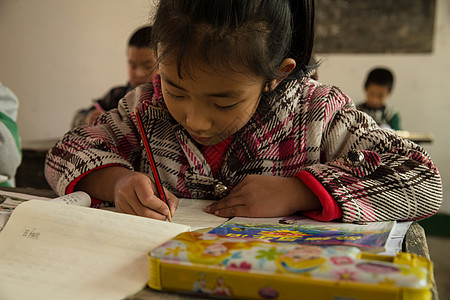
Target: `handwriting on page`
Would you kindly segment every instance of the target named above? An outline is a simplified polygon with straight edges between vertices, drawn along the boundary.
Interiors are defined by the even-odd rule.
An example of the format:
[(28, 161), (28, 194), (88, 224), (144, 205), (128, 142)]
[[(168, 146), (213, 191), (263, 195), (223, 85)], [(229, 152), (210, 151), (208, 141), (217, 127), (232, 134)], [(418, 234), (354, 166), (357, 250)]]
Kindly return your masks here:
[(91, 202), (91, 200), (90, 196), (86, 193), (81, 191), (78, 191), (73, 193), (62, 196), (51, 200), (51, 201), (56, 202), (61, 202), (66, 204), (75, 205), (86, 206), (90, 206)]
[(38, 239), (40, 235), (40, 232), (37, 231), (36, 228), (32, 228), (34, 229), (25, 229), (22, 235), (22, 237), (24, 237), (32, 239)]

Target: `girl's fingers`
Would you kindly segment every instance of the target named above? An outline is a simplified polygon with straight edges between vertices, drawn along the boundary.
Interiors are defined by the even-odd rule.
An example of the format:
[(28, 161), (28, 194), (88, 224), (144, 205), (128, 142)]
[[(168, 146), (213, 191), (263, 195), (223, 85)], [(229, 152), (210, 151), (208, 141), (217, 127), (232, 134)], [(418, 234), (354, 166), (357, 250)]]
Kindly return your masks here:
[(235, 216), (246, 217), (248, 213), (248, 210), (246, 206), (244, 205), (238, 205), (234, 206), (228, 207), (221, 209), (216, 210), (215, 209), (214, 214), (221, 217), (233, 217)]
[[(167, 189), (163, 186), (165, 196), (167, 201), (167, 205), (170, 213), (170, 218), (169, 217), (169, 213), (165, 215), (170, 219), (174, 215), (174, 213), (177, 208), (179, 203), (179, 199)], [(153, 192), (154, 191), (158, 190), (157, 189), (156, 185), (150, 177), (149, 177)], [(157, 197), (160, 202), (166, 203), (161, 198), (160, 196), (159, 199), (154, 192), (154, 196)], [(164, 214), (164, 212), (157, 210), (158, 211)]]
[(220, 210), (228, 209), (228, 210), (234, 207), (241, 206), (245, 206), (245, 204), (242, 199), (241, 197), (235, 197), (231, 194), (230, 194), (218, 202), (217, 202), (210, 205), (205, 210), (209, 213), (214, 213)]
[[(162, 220), (166, 220), (166, 215), (160, 213), (156, 211), (151, 209), (143, 204), (137, 194), (135, 194), (131, 201), (127, 203), (130, 207), (130, 209), (135, 212), (133, 214), (144, 217)], [(155, 196), (156, 201), (160, 204), (160, 205), (165, 206), (165, 204)]]
[(215, 211), (235, 206), (246, 206), (245, 200), (246, 190), (249, 181), (250, 183), (253, 175), (249, 175), (244, 178), (238, 185), (234, 187), (232, 191), (225, 197), (217, 202), (210, 205), (205, 209), (209, 213), (215, 213)]
[(168, 201), (171, 214), (171, 216), (173, 216), (177, 208), (179, 203), (179, 199), (173, 194), (165, 188), (164, 187), (166, 197)]
[[(137, 215), (144, 217), (160, 220), (164, 221), (165, 219), (166, 221), (167, 216), (157, 212), (158, 211), (152, 210), (144, 206), (141, 206), (138, 211)], [(164, 203), (163, 205), (165, 205)]]
[(174, 211), (178, 205), (178, 199), (166, 189), (165, 191), (168, 202), (170, 206), (170, 210), (167, 204), (155, 194), (156, 187), (149, 177), (146, 174), (135, 172), (117, 191), (115, 200), (117, 211), (157, 219), (164, 220), (169, 216), (169, 211)]
[(130, 214), (135, 215), (137, 215), (136, 211), (135, 211), (129, 203), (125, 201), (123, 202), (116, 201), (115, 205), (118, 212)]
[(141, 185), (136, 185), (135, 189), (136, 195), (138, 199), (138, 207), (134, 207), (135, 210), (138, 209), (138, 214), (144, 216), (152, 216), (155, 214), (147, 210), (152, 210), (162, 216), (157, 219), (164, 219), (169, 213), (169, 208), (166, 203), (155, 195), (152, 188), (151, 181), (147, 179), (146, 183), (140, 184)]

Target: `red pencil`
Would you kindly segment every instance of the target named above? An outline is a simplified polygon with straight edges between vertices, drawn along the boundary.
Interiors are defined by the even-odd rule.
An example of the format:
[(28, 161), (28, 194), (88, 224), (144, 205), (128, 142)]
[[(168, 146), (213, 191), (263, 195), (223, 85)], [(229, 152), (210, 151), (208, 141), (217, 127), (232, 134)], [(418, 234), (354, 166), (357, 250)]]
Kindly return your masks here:
[[(139, 131), (143, 141), (150, 164), (155, 182), (160, 197), (169, 207), (168, 203), (164, 190), (162, 186), (158, 171), (156, 165), (148, 140), (143, 127), (139, 112), (137, 106), (134, 111), (135, 111), (135, 113), (138, 124)], [(169, 209), (169, 213), (167, 217), (170, 222), (172, 221), (171, 219), (170, 206)]]

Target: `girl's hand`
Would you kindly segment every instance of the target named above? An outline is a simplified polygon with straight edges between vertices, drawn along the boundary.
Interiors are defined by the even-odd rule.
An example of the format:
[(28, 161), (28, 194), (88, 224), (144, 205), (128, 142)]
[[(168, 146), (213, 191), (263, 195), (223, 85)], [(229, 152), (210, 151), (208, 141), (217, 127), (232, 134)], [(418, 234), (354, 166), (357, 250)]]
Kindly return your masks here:
[[(169, 213), (169, 208), (163, 200), (156, 195), (157, 188), (147, 175), (137, 172), (129, 172), (127, 175), (122, 177), (116, 182), (114, 190), (114, 200), (116, 208), (119, 212), (152, 218), (154, 219), (165, 220)], [(178, 205), (179, 199), (167, 190), (164, 188), (165, 193), (170, 209), (170, 215), (172, 216)]]
[(170, 208), (171, 216), (175, 211), (179, 203), (179, 199), (165, 189), (165, 194), (168, 200), (169, 207), (154, 192), (158, 190), (149, 177), (143, 173), (132, 171), (124, 167), (118, 166), (109, 166), (95, 171), (83, 177), (76, 187), (76, 190), (86, 191), (91, 197), (105, 201), (114, 202), (118, 211), (122, 212), (156, 219), (165, 220), (169, 213)]
[(319, 200), (305, 184), (300, 179), (258, 175), (248, 175), (225, 198), (207, 207), (207, 212), (223, 217), (231, 217), (235, 216), (250, 217), (273, 217), (290, 215), (299, 211), (305, 211), (323, 208), (322, 207)]

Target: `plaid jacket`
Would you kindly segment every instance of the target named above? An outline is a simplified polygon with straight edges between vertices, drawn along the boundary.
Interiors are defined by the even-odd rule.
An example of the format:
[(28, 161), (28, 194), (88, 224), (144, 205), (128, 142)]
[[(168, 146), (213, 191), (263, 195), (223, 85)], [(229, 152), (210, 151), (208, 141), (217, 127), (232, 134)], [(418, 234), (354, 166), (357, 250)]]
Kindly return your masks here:
[(399, 137), (393, 132), (380, 129), (370, 117), (356, 109), (352, 101), (336, 87), (322, 84), (307, 78), (298, 81), (288, 81), (271, 93), (263, 95), (258, 108), (248, 123), (236, 133), (224, 156), (224, 161), (218, 173), (213, 177), (211, 170), (201, 152), (185, 130), (169, 114), (164, 104), (158, 81), (138, 87), (124, 97), (117, 108), (101, 116), (95, 126), (75, 128), (66, 134), (48, 153), (45, 168), (45, 175), (52, 188), (60, 195), (66, 193), (83, 174), (105, 165), (121, 165), (130, 169), (151, 174), (150, 166), (139, 133), (133, 110), (138, 107), (164, 186), (180, 198), (213, 198), (215, 185), (220, 182), (231, 188), (237, 184), (248, 174), (259, 174), (275, 176), (293, 177), (300, 172), (309, 172), (337, 202), (342, 210), (342, 221), (416, 220), (430, 216), (439, 210), (442, 199), (442, 185), (439, 173), (428, 155), (420, 146)]

